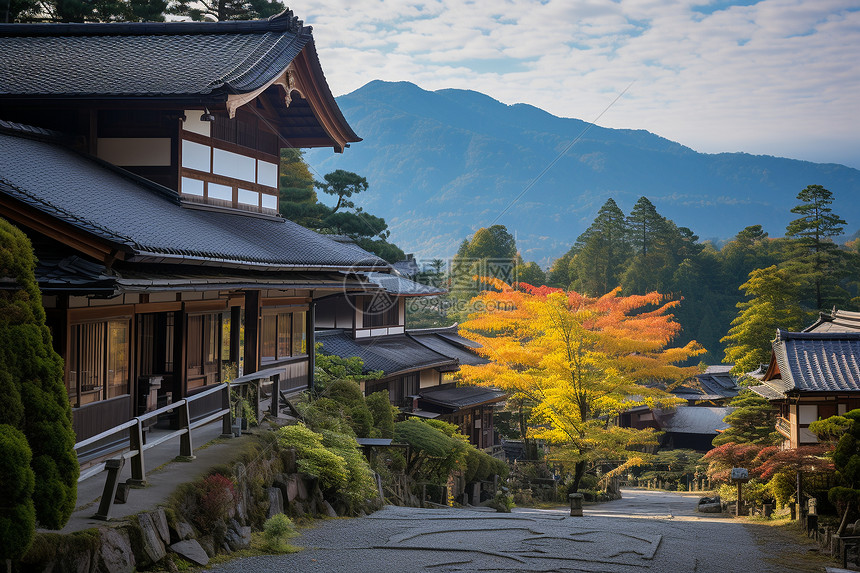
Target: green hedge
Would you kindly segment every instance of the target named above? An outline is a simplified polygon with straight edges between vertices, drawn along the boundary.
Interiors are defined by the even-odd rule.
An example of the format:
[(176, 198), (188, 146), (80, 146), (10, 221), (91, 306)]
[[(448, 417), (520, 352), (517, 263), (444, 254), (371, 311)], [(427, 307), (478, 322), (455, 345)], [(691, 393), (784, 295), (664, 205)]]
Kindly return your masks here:
[(45, 313), (41, 303), (41, 295), (34, 276), (35, 261), (30, 243), (24, 234), (5, 220), (0, 219), (0, 276), (12, 279), (17, 288), (0, 290), (0, 388), (4, 404), (0, 411), (0, 424), (7, 424), (22, 430), (32, 451), (31, 467), (35, 474), (34, 504), (38, 523), (44, 528), (59, 529), (67, 522), (75, 506), (79, 469), (74, 449), (75, 438), (71, 422), (71, 410), (63, 379), (63, 364), (61, 358), (53, 351), (50, 332), (45, 323)]

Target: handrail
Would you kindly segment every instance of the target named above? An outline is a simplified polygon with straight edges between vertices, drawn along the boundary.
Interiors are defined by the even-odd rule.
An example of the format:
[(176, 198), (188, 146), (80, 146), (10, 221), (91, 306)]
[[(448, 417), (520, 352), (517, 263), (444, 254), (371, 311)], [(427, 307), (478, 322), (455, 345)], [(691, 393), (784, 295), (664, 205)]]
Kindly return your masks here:
[[(117, 457), (93, 465), (79, 474), (78, 483), (105, 470), (109, 471), (101, 503), (95, 518), (108, 519), (123, 461), (130, 458), (132, 476), (128, 483), (144, 485), (146, 481), (144, 452), (176, 437), (180, 437), (180, 450), (178, 460), (189, 461), (194, 459), (191, 437), (191, 430), (222, 419), (223, 436), (232, 436), (232, 413), (230, 405), (231, 391), (234, 387), (256, 385), (257, 397), (255, 408), (258, 418), (260, 413), (260, 381), (268, 379), (273, 382), (272, 414), (277, 415), (278, 402), (276, 398), (280, 393), (280, 379), (286, 375), (287, 369), (283, 367), (275, 367), (249, 374), (225, 383), (219, 384), (173, 403), (141, 415), (75, 444), (74, 448), (77, 454), (86, 447), (128, 430), (127, 445), (116, 450), (128, 449)], [(144, 422), (171, 411), (178, 411), (179, 429), (159, 437), (144, 445)], [(222, 394), (221, 408), (207, 414), (202, 418), (192, 422), (189, 407), (193, 402), (218, 393)]]
[(74, 448), (76, 451), (93, 443), (95, 443), (112, 435), (136, 425), (137, 423), (136, 419), (132, 419), (118, 426), (112, 428), (75, 444)]

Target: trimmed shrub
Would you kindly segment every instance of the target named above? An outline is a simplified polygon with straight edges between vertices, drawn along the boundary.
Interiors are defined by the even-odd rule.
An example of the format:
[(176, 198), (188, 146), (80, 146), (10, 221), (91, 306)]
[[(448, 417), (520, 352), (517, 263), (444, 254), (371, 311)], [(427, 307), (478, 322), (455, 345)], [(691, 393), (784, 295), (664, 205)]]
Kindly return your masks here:
[(394, 434), (394, 416), (396, 409), (390, 403), (389, 394), (387, 390), (383, 390), (370, 394), (366, 399), (366, 404), (372, 415), (374, 430), (377, 437), (386, 438), (393, 438)]
[(283, 514), (276, 514), (270, 518), (264, 523), (263, 530), (264, 543), (267, 550), (277, 553), (290, 553), (294, 552), (298, 549), (290, 544), (288, 540), (298, 535), (295, 525), (290, 518)]
[(31, 452), (23, 433), (9, 425), (3, 423), (0, 427), (0, 500), (4, 500), (0, 509), (0, 560), (6, 559), (17, 560), (26, 552), (32, 543), (35, 527), (35, 510), (32, 498), (34, 487), (34, 474), (30, 466)]
[(74, 448), (75, 438), (71, 422), (71, 409), (63, 379), (62, 359), (53, 351), (50, 332), (45, 323), (45, 313), (41, 303), (41, 295), (34, 277), (35, 261), (30, 243), (24, 234), (5, 220), (0, 219), (0, 276), (13, 279), (16, 288), (0, 290), (0, 386), (4, 404), (0, 409), (0, 421), (22, 430), (32, 452), (31, 467), (35, 475), (35, 484), (32, 496), (38, 523), (44, 528), (59, 529), (67, 522), (75, 506), (79, 469)]

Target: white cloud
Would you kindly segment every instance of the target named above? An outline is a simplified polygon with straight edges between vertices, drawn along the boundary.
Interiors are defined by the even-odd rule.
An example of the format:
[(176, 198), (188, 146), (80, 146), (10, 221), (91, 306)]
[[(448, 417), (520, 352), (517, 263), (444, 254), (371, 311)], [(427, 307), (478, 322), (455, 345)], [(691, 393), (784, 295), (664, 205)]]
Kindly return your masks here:
[(749, 6), (691, 0), (586, 0), (424, 0), (309, 0), (299, 10), (306, 23), (313, 25), (318, 49), (331, 87), (336, 94), (347, 93), (374, 79), (411, 81), (426, 89), (457, 88), (477, 90), (507, 103), (527, 102), (559, 116), (594, 119), (632, 81), (635, 85), (598, 123), (610, 127), (645, 129), (705, 152), (742, 151), (846, 163), (860, 169), (860, 115), (856, 111), (860, 95), (860, 69), (853, 61), (860, 50), (860, 9), (855, 0), (764, 0)]

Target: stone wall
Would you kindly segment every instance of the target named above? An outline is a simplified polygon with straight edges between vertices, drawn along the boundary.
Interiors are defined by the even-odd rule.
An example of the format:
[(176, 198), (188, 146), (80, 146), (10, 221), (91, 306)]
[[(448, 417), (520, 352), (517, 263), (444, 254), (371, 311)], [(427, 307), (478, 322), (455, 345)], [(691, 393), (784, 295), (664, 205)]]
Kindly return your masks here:
[[(314, 478), (296, 472), (295, 454), (290, 450), (275, 450), (266, 456), (234, 464), (231, 469), (235, 502), (229, 510), (206, 529), (194, 524), (188, 513), (194, 491), (194, 483), (183, 486), (165, 507), (142, 513), (123, 521), (67, 535), (48, 533), (38, 533), (32, 547), (15, 568), (23, 572), (60, 573), (130, 573), (156, 566), (175, 570), (173, 555), (198, 565), (206, 565), (210, 558), (220, 553), (230, 553), (250, 546), (252, 530), (260, 530), (267, 518), (282, 512), (294, 518), (337, 517), (338, 513), (334, 505), (327, 500)], [(377, 500), (370, 500), (366, 509), (369, 513), (378, 507)], [(347, 510), (340, 507), (341, 515)]]

